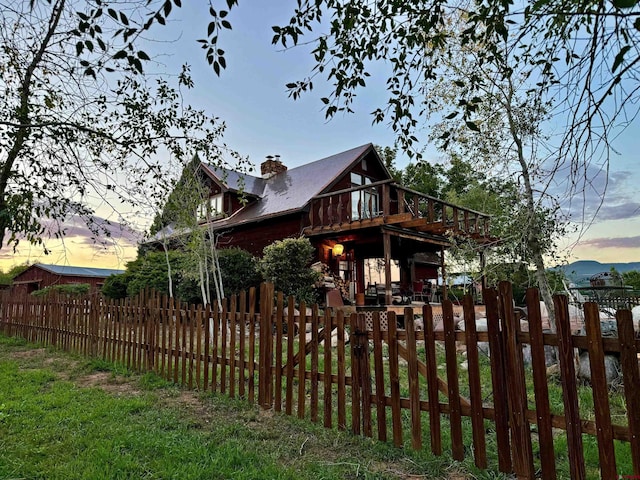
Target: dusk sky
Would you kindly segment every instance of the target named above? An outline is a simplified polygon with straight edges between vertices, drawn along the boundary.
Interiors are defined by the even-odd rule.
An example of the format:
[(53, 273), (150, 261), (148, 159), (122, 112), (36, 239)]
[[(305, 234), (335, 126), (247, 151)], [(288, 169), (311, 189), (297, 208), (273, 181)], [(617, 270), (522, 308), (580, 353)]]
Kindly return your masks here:
[[(296, 2), (261, 2), (257, 9), (252, 2), (241, 1), (229, 16), (234, 30), (225, 32), (220, 47), (226, 51), (227, 67), (220, 78), (215, 77), (195, 39), (204, 37), (209, 18), (200, 2), (184, 2), (183, 10), (177, 12), (169, 28), (156, 29), (155, 33), (167, 36), (150, 48), (159, 64), (158, 71), (177, 72), (182, 62), (190, 63), (196, 86), (187, 101), (224, 121), (227, 127), (223, 141), (258, 166), (266, 155), (279, 154), (283, 162), (291, 168), (370, 142), (382, 146), (393, 145), (395, 135), (387, 125), (372, 125), (370, 113), (385, 99), (384, 77), (373, 75), (366, 90), (361, 91), (355, 106), (356, 112), (325, 121), (320, 98), (330, 91), (321, 78), (315, 79), (313, 92), (296, 101), (288, 98), (285, 84), (305, 77), (313, 66), (308, 47), (285, 51), (271, 45), (272, 25), (287, 23)], [(563, 241), (568, 260), (597, 260), (603, 262), (623, 262), (640, 261), (640, 176), (638, 156), (640, 151), (640, 122), (636, 121), (612, 143), (614, 148), (607, 184), (604, 173), (596, 177), (591, 192), (573, 202), (572, 218), (581, 232)], [(117, 242), (95, 243), (89, 230), (77, 221), (71, 221), (64, 244), (52, 241), (46, 243), (52, 254), (43, 257), (41, 248), (21, 244), (15, 254), (5, 246), (0, 252), (0, 269), (26, 262), (37, 262), (113, 268), (121, 268), (136, 255), (135, 241), (142, 236), (120, 226), (117, 215), (100, 209), (95, 213), (111, 219), (110, 231)], [(425, 148), (425, 159), (438, 162), (440, 155), (434, 148)], [(599, 196), (606, 184), (607, 197), (600, 206)], [(138, 219), (134, 225), (142, 231), (148, 226)], [(401, 155), (397, 166), (404, 167), (408, 160)]]

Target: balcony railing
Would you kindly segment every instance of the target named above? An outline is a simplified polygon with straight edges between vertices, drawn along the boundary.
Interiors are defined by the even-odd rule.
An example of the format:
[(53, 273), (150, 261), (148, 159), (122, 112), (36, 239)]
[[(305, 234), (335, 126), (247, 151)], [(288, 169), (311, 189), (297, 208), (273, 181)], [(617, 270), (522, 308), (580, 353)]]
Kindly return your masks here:
[(489, 238), (489, 216), (480, 212), (458, 206), (401, 186), (390, 180), (386, 180), (316, 196), (312, 199), (309, 214), (309, 227), (311, 231), (341, 230), (386, 224), (442, 235), (449, 232)]

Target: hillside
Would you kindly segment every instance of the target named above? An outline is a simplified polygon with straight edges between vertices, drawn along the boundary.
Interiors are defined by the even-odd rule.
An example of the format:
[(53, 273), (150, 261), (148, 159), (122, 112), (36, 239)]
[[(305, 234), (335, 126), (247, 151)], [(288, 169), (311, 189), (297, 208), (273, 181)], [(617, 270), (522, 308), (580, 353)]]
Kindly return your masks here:
[(601, 272), (608, 272), (614, 267), (620, 274), (632, 270), (636, 270), (640, 271), (640, 262), (620, 263), (601, 263), (597, 261), (587, 260), (580, 260), (567, 265), (553, 267), (551, 270), (559, 270), (563, 271), (568, 279), (576, 284), (587, 283), (590, 277)]

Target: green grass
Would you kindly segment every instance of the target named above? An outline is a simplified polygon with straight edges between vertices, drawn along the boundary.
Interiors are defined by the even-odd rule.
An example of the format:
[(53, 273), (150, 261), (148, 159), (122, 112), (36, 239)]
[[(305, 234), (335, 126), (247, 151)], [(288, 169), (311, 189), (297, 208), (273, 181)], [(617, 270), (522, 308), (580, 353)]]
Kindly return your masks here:
[(185, 391), (151, 373), (137, 375), (122, 367), (28, 344), (21, 340), (0, 336), (0, 478), (82, 479), (87, 478), (274, 479), (405, 478), (411, 474), (431, 478), (496, 478), (495, 474), (483, 473), (453, 461), (446, 455), (434, 457), (425, 450), (415, 452), (333, 430), (272, 412), (265, 412), (243, 401), (209, 393), (202, 395)]

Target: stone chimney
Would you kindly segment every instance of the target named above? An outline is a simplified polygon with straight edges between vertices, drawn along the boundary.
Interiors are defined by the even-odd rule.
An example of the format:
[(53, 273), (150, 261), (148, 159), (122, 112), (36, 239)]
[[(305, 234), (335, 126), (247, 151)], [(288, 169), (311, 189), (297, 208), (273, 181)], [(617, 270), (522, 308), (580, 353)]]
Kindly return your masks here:
[(275, 175), (283, 172), (287, 170), (287, 166), (283, 165), (280, 159), (280, 155), (276, 155), (275, 156), (268, 155), (265, 160), (261, 165), (261, 174), (263, 178), (269, 178)]

